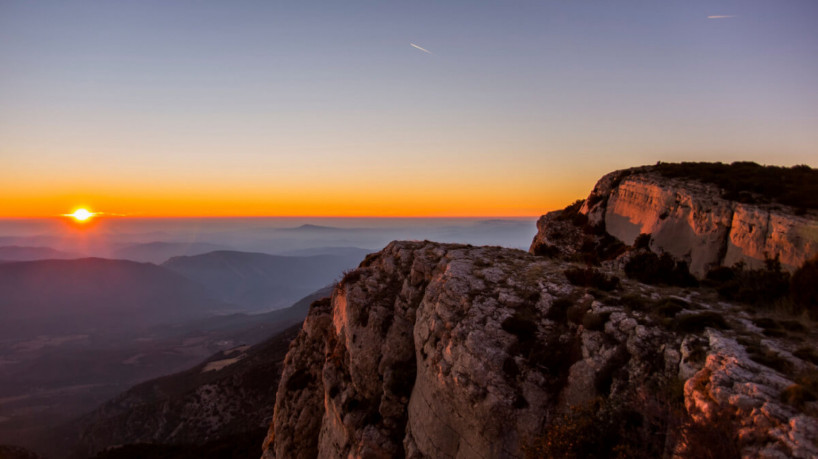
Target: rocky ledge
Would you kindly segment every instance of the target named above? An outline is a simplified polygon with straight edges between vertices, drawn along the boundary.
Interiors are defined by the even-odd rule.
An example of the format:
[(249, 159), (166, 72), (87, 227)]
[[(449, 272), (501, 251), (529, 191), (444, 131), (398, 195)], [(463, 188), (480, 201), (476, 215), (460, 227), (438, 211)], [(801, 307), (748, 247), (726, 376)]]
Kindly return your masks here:
[[(593, 269), (510, 249), (416, 242), (394, 242), (347, 274), (328, 299), (314, 303), (285, 360), (273, 418), (264, 447), (266, 458), (361, 457), (459, 458), (556, 457), (565, 454), (628, 454), (632, 457), (701, 457), (703, 447), (711, 457), (818, 457), (818, 425), (816, 332), (800, 321), (766, 317), (722, 301), (706, 290), (650, 286), (614, 277), (615, 272)], [(614, 199), (607, 206), (619, 210)], [(596, 215), (589, 204), (586, 215)]]
[[(761, 268), (767, 259), (777, 258), (786, 270), (793, 271), (818, 254), (818, 213), (813, 209), (789, 205), (746, 192), (730, 193), (717, 184), (698, 179), (694, 172), (698, 166), (703, 174), (712, 168), (720, 166), (719, 172), (725, 175), (741, 173), (748, 170), (759, 175), (758, 181), (783, 181), (775, 174), (797, 173), (799, 169), (748, 167), (746, 162), (733, 165), (703, 165), (668, 164), (615, 171), (601, 178), (576, 213), (586, 218), (587, 224), (627, 244), (632, 244), (640, 234), (651, 234), (650, 250), (668, 254), (687, 263), (692, 274), (702, 278), (709, 269), (720, 266), (731, 266), (740, 262), (751, 268)], [(538, 223), (538, 233), (530, 249), (536, 252), (555, 250), (568, 239), (580, 237), (567, 228), (561, 210), (543, 216)], [(801, 173), (811, 180), (818, 180), (818, 172), (807, 168)], [(692, 175), (669, 178), (666, 173), (680, 170)], [(569, 247), (577, 247), (576, 241), (569, 241)], [(787, 198), (797, 193), (792, 191)]]

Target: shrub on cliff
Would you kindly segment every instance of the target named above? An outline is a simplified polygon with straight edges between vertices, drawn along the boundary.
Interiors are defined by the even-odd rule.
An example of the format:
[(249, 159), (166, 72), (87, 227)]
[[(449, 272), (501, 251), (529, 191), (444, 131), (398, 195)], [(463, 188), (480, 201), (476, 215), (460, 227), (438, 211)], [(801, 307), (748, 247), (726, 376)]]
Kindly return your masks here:
[(663, 457), (675, 449), (677, 442), (683, 438), (683, 429), (690, 421), (682, 405), (683, 399), (681, 395), (675, 396), (661, 389), (653, 396), (632, 396), (620, 395), (601, 397), (582, 405), (571, 407), (569, 411), (551, 419), (544, 428), (541, 435), (525, 443), (522, 449), (526, 458), (650, 458)]
[(544, 243), (536, 245), (533, 249), (533, 254), (537, 256), (541, 256), (549, 258), (554, 258), (560, 255), (560, 249), (556, 246)]
[(591, 287), (606, 291), (610, 291), (616, 289), (619, 285), (620, 281), (618, 277), (607, 275), (596, 269), (592, 268), (572, 268), (564, 271), (565, 276), (571, 284), (578, 286)]
[(586, 240), (579, 249), (578, 254), (578, 260), (590, 265), (600, 265), (602, 261), (611, 260), (616, 258), (627, 251), (628, 247), (618, 239), (605, 232), (604, 227), (600, 230), (598, 226), (591, 229), (586, 228)]
[(686, 162), (674, 164), (659, 162), (652, 168), (664, 176), (671, 178), (687, 178), (717, 185), (723, 190), (723, 198), (751, 204), (775, 202), (792, 206), (798, 209), (818, 209), (818, 170), (805, 165), (790, 167), (762, 166), (752, 162), (735, 162), (731, 164), (694, 162)]
[(818, 320), (818, 257), (807, 262), (793, 274), (790, 285), (790, 292), (792, 300), (798, 311), (807, 311), (811, 318)]
[[(563, 209), (557, 218), (558, 220), (569, 221), (573, 221), (579, 215), (585, 215), (578, 213), (584, 202), (581, 198)], [(585, 223), (581, 222), (580, 221), (580, 225), (575, 223), (575, 226), (580, 226)]]
[(738, 441), (737, 422), (732, 412), (718, 406), (707, 422), (697, 422), (683, 406), (682, 384), (676, 389), (661, 387), (652, 395), (602, 397), (586, 404), (572, 407), (569, 411), (553, 418), (544, 428), (541, 435), (525, 443), (522, 449), (526, 458), (613, 458), (622, 459), (667, 457), (671, 456), (686, 459), (737, 459), (741, 457)]
[(639, 250), (637, 249), (641, 249), (650, 250), (650, 243), (652, 238), (651, 234), (645, 233), (641, 233), (635, 240), (633, 244), (633, 248)]
[(764, 269), (746, 269), (745, 263), (738, 263), (731, 268), (720, 267), (712, 270), (707, 274), (706, 278), (711, 285), (715, 286), (720, 296), (728, 300), (741, 302), (753, 305), (758, 307), (771, 308), (776, 301), (786, 297), (790, 289), (790, 275), (781, 269), (780, 261), (776, 258), (766, 260)]
[(655, 426), (647, 426), (643, 416), (629, 404), (622, 403), (619, 399), (601, 398), (587, 404), (572, 407), (570, 411), (552, 420), (546, 427), (542, 436), (535, 439), (524, 447), (525, 457), (530, 458), (546, 457), (551, 458), (642, 458), (661, 457), (664, 449), (664, 436), (659, 432), (650, 432), (659, 434), (661, 439), (642, 434), (641, 430), (650, 429)]
[(625, 265), (624, 270), (628, 277), (643, 283), (653, 285), (695, 286), (699, 283), (689, 272), (687, 264), (682, 261), (676, 261), (670, 255), (666, 253), (659, 256), (652, 252), (646, 251), (642, 251), (633, 256)]

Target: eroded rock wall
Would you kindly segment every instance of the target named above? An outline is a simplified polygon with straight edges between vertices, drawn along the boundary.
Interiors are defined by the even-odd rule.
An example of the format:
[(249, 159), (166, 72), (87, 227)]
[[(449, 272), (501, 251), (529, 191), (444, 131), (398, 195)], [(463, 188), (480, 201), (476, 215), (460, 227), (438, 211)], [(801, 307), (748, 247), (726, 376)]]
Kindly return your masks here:
[(818, 253), (818, 219), (807, 215), (798, 216), (787, 206), (766, 204), (760, 205), (744, 204), (722, 198), (718, 187), (690, 180), (669, 179), (650, 172), (628, 173), (623, 170), (604, 176), (595, 187), (581, 210), (592, 224), (604, 223), (606, 232), (631, 245), (640, 233), (652, 234), (651, 249), (658, 252), (667, 252), (677, 258), (688, 262), (691, 273), (701, 278), (709, 268), (721, 265), (730, 266), (743, 261), (751, 268), (763, 267), (765, 259), (778, 257), (783, 268), (793, 271)]

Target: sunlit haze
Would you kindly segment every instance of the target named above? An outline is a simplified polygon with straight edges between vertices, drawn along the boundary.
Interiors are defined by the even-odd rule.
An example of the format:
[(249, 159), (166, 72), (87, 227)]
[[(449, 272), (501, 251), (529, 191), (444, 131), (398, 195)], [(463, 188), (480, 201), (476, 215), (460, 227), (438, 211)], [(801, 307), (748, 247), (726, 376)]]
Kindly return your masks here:
[(812, 0), (773, 1), (585, 2), (555, 0), (507, 2), (264, 2), (260, 1), (2, 2), (0, 10), (0, 217), (59, 216), (80, 206), (124, 216), (535, 216), (585, 196), (599, 175), (615, 169), (660, 161), (754, 161), (765, 164), (817, 166), (818, 80), (818, 3)]

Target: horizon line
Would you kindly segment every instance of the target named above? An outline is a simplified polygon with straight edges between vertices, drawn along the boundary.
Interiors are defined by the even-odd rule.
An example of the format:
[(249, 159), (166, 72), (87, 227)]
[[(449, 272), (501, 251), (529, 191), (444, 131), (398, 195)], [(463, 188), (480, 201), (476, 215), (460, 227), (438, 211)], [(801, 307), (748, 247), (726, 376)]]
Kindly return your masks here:
[[(266, 218), (301, 219), (315, 218), (332, 219), (353, 219), (357, 218), (364, 219), (466, 219), (489, 218), (493, 219), (532, 218), (538, 218), (549, 211), (542, 213), (526, 215), (405, 215), (200, 215), (178, 216), (148, 215), (121, 215), (99, 216), (93, 217), (94, 220), (155, 219), (258, 219)], [(38, 216), (0, 216), (0, 220), (36, 220), (59, 219), (71, 219), (71, 217), (63, 215), (42, 215)]]

